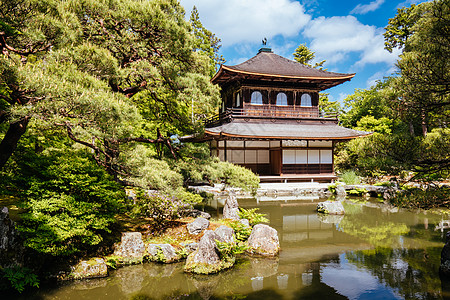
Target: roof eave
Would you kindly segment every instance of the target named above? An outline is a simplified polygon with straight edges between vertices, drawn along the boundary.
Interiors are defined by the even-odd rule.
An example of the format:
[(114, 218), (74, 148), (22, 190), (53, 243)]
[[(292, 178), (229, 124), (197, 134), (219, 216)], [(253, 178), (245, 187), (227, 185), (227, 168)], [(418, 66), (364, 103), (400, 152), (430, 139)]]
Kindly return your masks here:
[(224, 65), (222, 65), (217, 73), (212, 80), (212, 81), (216, 79), (223, 71), (224, 70), (237, 73), (249, 75), (261, 76), (276, 77), (282, 78), (303, 79), (307, 79), (328, 80), (341, 80), (345, 79), (349, 80), (354, 77), (357, 73), (346, 74), (343, 76), (322, 77), (316, 76), (300, 76), (284, 75), (270, 74), (253, 72), (238, 70), (229, 67)]

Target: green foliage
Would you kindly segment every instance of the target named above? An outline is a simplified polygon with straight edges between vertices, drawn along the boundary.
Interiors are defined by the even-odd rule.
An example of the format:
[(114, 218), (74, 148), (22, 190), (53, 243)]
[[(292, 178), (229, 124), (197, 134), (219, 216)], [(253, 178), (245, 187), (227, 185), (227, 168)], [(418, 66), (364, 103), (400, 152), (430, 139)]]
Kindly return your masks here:
[(246, 241), (249, 237), (251, 233), (252, 229), (252, 228), (241, 223), (242, 222), (231, 220), (233, 221), (229, 221), (228, 225), (234, 230), (236, 239), (238, 241)]
[(153, 259), (157, 262), (165, 263), (166, 262), (166, 258), (162, 250), (163, 249), (158, 249), (156, 254)]
[(427, 209), (439, 207), (443, 207), (450, 208), (450, 188), (446, 186), (437, 186), (429, 185), (424, 189), (417, 188), (409, 189), (405, 190), (398, 194), (394, 197), (389, 200), (391, 204), (400, 207), (411, 208), (416, 209), (420, 208), (423, 209)]
[(132, 205), (132, 215), (136, 217), (144, 217), (151, 218), (153, 223), (152, 224), (155, 229), (161, 229), (165, 227), (167, 223), (180, 217), (180, 213), (184, 210), (191, 207), (191, 205), (186, 203), (175, 197), (160, 193), (154, 193), (150, 194), (147, 192), (140, 192)]
[(117, 269), (120, 265), (120, 263), (121, 257), (113, 255), (108, 255), (110, 256), (105, 257), (105, 262), (108, 267), (112, 269)]
[(19, 160), (18, 169), (23, 176), (22, 181), (16, 182), (17, 188), (24, 189), (24, 195), (26, 199), (23, 204), (25, 211), (21, 216), (22, 220), (19, 229), (25, 240), (25, 245), (39, 252), (55, 255), (69, 255), (83, 251), (102, 242), (104, 234), (110, 231), (110, 225), (115, 222), (114, 216), (120, 211), (124, 197), (122, 189), (103, 169), (98, 166), (82, 151), (76, 151), (66, 148), (65, 151), (51, 150), (45, 151), (39, 155), (29, 153)]
[(411, 7), (398, 8), (396, 16), (393, 18), (389, 19), (388, 25), (385, 28), (384, 39), (385, 37), (385, 47), (390, 53), (396, 48), (401, 48), (405, 47), (408, 39), (413, 32), (413, 25), (420, 19), (420, 15), (416, 9), (416, 5), (412, 3)]
[(373, 119), (378, 120), (382, 118), (392, 119), (394, 115), (389, 106), (389, 100), (386, 95), (387, 91), (386, 89), (392, 81), (392, 78), (389, 78), (384, 81), (377, 82), (377, 84), (368, 89), (356, 89), (354, 94), (350, 95), (344, 99), (344, 104), (347, 111), (341, 118), (341, 121), (344, 126), (352, 128), (358, 126), (358, 122), (364, 117), (373, 117)]
[(364, 116), (359, 120), (357, 121), (357, 125), (354, 129), (363, 131), (376, 132), (382, 134), (389, 134), (393, 131), (391, 129), (393, 121), (385, 117), (383, 117), (379, 119), (377, 119), (373, 116)]
[(352, 189), (346, 192), (350, 195), (355, 196), (359, 196), (367, 194), (369, 192), (364, 188), (355, 188), (357, 189)]
[(321, 113), (325, 115), (328, 114), (332, 114), (341, 115), (343, 111), (341, 106), (339, 102), (337, 101), (330, 101), (328, 95), (330, 94), (326, 93), (319, 93), (319, 108)]
[(228, 162), (218, 162), (217, 164), (218, 168), (222, 170), (223, 174), (221, 178), (223, 183), (226, 185), (243, 189), (245, 191), (251, 191), (252, 193), (256, 193), (256, 191), (259, 187), (259, 177), (250, 170), (244, 167), (232, 164)]
[(200, 20), (199, 14), (195, 5), (191, 12), (190, 23), (192, 27), (192, 32), (196, 39), (195, 42), (195, 47), (198, 51), (207, 55), (210, 61), (209, 63), (210, 75), (212, 78), (220, 65), (226, 62), (223, 56), (218, 54), (221, 47), (220, 42), (222, 41), (203, 26)]
[(252, 227), (257, 224), (262, 223), (267, 223), (270, 221), (266, 218), (266, 214), (258, 213), (256, 212), (260, 209), (258, 208), (249, 209), (239, 208), (240, 210), (238, 214), (241, 219), (247, 219)]
[(193, 145), (187, 144), (180, 154), (185, 158), (184, 161), (179, 161), (173, 162), (174, 169), (183, 175), (184, 181), (186, 183), (197, 183), (206, 182), (211, 184), (214, 183), (223, 183), (229, 186), (238, 188), (255, 193), (259, 186), (259, 177), (251, 171), (243, 167), (232, 164), (228, 162), (222, 162), (216, 157), (209, 157), (209, 150), (206, 145)]
[(351, 185), (356, 185), (361, 183), (360, 177), (352, 170), (346, 170), (348, 171), (344, 171), (339, 177), (340, 181), (342, 181), (346, 183), (344, 184)]
[(336, 194), (336, 188), (338, 184), (339, 183), (336, 183), (328, 185), (328, 189), (332, 194)]
[(307, 44), (302, 44), (298, 46), (293, 54), (295, 60), (300, 63), (307, 66), (314, 68), (318, 68), (322, 70), (323, 69), (323, 65), (325, 62), (325, 60), (318, 62), (313, 65), (309, 64), (315, 57), (315, 52), (313, 52), (305, 45)]
[(248, 248), (245, 244), (241, 242), (237, 243), (233, 243), (221, 242), (217, 240), (216, 241), (216, 245), (219, 252), (219, 256), (221, 260), (226, 260), (235, 257), (236, 255), (244, 253), (247, 248)]
[(0, 269), (1, 277), (5, 279), (9, 282), (11, 287), (19, 292), (23, 292), (26, 287), (39, 287), (39, 280), (37, 275), (33, 273), (29, 268), (23, 267), (16, 266), (16, 267)]

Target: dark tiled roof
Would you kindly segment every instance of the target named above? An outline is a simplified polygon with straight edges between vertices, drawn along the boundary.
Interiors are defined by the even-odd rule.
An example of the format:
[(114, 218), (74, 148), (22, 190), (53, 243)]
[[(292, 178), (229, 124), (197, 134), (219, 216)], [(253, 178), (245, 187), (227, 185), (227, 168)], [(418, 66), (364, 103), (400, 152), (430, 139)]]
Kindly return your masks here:
[(348, 74), (329, 72), (309, 67), (295, 61), (287, 59), (271, 52), (261, 52), (252, 58), (240, 64), (233, 66), (223, 66), (224, 69), (233, 70), (238, 72), (242, 72), (254, 74), (264, 75), (281, 76), (299, 78), (335, 79), (352, 78), (355, 74)]
[(288, 139), (317, 139), (340, 140), (345, 140), (368, 135), (372, 133), (368, 132), (355, 130), (342, 127), (334, 123), (326, 124), (276, 123), (252, 123), (233, 121), (233, 122), (224, 124), (220, 126), (205, 129), (205, 133), (208, 135), (219, 135), (233, 137), (252, 138), (262, 138), (275, 139), (279, 138)]

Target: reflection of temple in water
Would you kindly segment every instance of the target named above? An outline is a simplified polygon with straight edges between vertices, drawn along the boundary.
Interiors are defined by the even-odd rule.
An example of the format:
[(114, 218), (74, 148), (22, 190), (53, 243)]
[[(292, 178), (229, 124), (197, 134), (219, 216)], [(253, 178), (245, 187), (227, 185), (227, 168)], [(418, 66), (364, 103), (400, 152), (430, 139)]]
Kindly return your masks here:
[[(332, 296), (336, 297), (336, 290), (321, 281), (321, 272), (322, 264), (317, 261), (339, 261), (339, 256), (335, 253), (369, 248), (368, 244), (338, 230), (336, 226), (345, 216), (327, 216), (316, 213), (318, 200), (307, 200), (302, 202), (276, 201), (258, 202), (259, 212), (266, 214), (270, 221), (269, 225), (277, 229), (279, 236), (282, 251), (281, 251), (275, 272), (269, 272), (254, 274), (251, 285), (254, 292), (273, 289), (280, 290), (288, 290), (299, 296), (304, 297), (311, 295)], [(241, 200), (239, 202), (242, 208), (255, 208), (255, 199)]]

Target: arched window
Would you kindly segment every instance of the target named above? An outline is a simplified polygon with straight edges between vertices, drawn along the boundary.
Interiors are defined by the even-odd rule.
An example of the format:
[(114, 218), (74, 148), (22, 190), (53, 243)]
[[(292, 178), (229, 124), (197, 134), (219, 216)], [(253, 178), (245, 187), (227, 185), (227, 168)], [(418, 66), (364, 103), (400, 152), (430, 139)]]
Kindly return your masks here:
[(240, 95), (241, 94), (237, 93), (236, 98), (236, 107), (240, 107)]
[(287, 95), (285, 93), (281, 92), (277, 94), (276, 103), (276, 105), (282, 106), (286, 106), (288, 105), (287, 100)]
[(251, 104), (257, 104), (262, 105), (263, 103), (262, 99), (262, 95), (261, 92), (257, 91), (253, 91), (255, 92), (252, 92), (251, 97)]
[(309, 94), (303, 94), (301, 97), (301, 106), (310, 106), (308, 107), (312, 106), (311, 97)]

